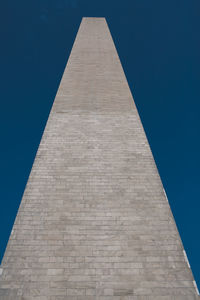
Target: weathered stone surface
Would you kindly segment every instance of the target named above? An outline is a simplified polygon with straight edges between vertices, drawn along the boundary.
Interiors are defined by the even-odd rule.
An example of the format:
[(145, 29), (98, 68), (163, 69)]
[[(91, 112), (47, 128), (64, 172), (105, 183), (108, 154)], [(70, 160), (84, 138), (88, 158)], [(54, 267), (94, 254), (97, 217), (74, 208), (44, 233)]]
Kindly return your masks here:
[(107, 25), (104, 18), (84, 18), (82, 22), (57, 94), (24, 194), (2, 264), (3, 272), (0, 278), (0, 299), (11, 300), (21, 299), (60, 300), (67, 299), (80, 300), (147, 300), (192, 300), (198, 298), (193, 282), (193, 277), (184, 257), (182, 244), (167, 200), (144, 132)]

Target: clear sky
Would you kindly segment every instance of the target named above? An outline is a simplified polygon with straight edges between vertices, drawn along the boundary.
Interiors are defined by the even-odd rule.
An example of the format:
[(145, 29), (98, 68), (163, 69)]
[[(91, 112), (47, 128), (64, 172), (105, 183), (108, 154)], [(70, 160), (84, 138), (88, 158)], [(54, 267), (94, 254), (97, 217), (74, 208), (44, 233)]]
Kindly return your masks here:
[(0, 127), (1, 131), (0, 180), (1, 184), (0, 195), (0, 257), (2, 258), (7, 242), (35, 156), (60, 80), (69, 56), (82, 16), (106, 17), (110, 29), (146, 133), (164, 186), (186, 251), (197, 283), (200, 288), (200, 142), (200, 120), (199, 116), (200, 110), (200, 4), (199, 0), (170, 0), (166, 1), (156, 0), (37, 0), (29, 1), (25, 0), (15, 1), (5, 1), (5, 11), (1, 27), (2, 34), (1, 43), (1, 94)]

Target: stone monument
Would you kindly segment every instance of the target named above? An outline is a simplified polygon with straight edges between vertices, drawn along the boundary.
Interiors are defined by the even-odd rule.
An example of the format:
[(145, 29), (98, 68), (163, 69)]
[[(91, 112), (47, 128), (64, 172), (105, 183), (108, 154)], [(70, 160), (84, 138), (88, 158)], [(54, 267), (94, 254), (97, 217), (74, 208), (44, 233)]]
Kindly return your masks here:
[(83, 18), (68, 62), (64, 73), (45, 129), (12, 231), (1, 267), (0, 284), (0, 300), (124, 300), (174, 300), (199, 299), (191, 270), (187, 261), (183, 247), (145, 134), (109, 30), (104, 18)]

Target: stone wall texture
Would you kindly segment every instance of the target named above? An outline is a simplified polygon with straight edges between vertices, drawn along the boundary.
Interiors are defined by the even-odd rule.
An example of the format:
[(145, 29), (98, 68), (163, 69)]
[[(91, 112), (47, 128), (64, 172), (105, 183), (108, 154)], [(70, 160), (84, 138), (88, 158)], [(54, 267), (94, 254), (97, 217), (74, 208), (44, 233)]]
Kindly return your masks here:
[(174, 300), (199, 299), (194, 284), (193, 276), (184, 255), (184, 251), (156, 166), (136, 108), (116, 50), (106, 22), (104, 18), (83, 18), (67, 65), (60, 84), (31, 172), (1, 266), (0, 285), (0, 299), (7, 300), (134, 300)]

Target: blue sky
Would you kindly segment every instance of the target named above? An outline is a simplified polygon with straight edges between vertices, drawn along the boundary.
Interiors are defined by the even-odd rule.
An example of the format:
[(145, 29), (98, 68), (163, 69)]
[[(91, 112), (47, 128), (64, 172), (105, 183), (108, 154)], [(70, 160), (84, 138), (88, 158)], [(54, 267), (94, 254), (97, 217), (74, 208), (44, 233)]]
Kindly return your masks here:
[(197, 283), (200, 288), (200, 233), (200, 193), (199, 189), (200, 175), (200, 140), (199, 136), (200, 120), (200, 2), (195, 0), (170, 0), (166, 1), (154, 0), (109, 0), (46, 0), (22, 1), (8, 1), (4, 4), (5, 12), (2, 20), (1, 67), (1, 108), (0, 112), (1, 144), (1, 158), (0, 178), (1, 182), (0, 197), (0, 257), (2, 258), (33, 162), (62, 74), (66, 65), (82, 16), (106, 17), (110, 29), (149, 142), (164, 186), (186, 251)]

